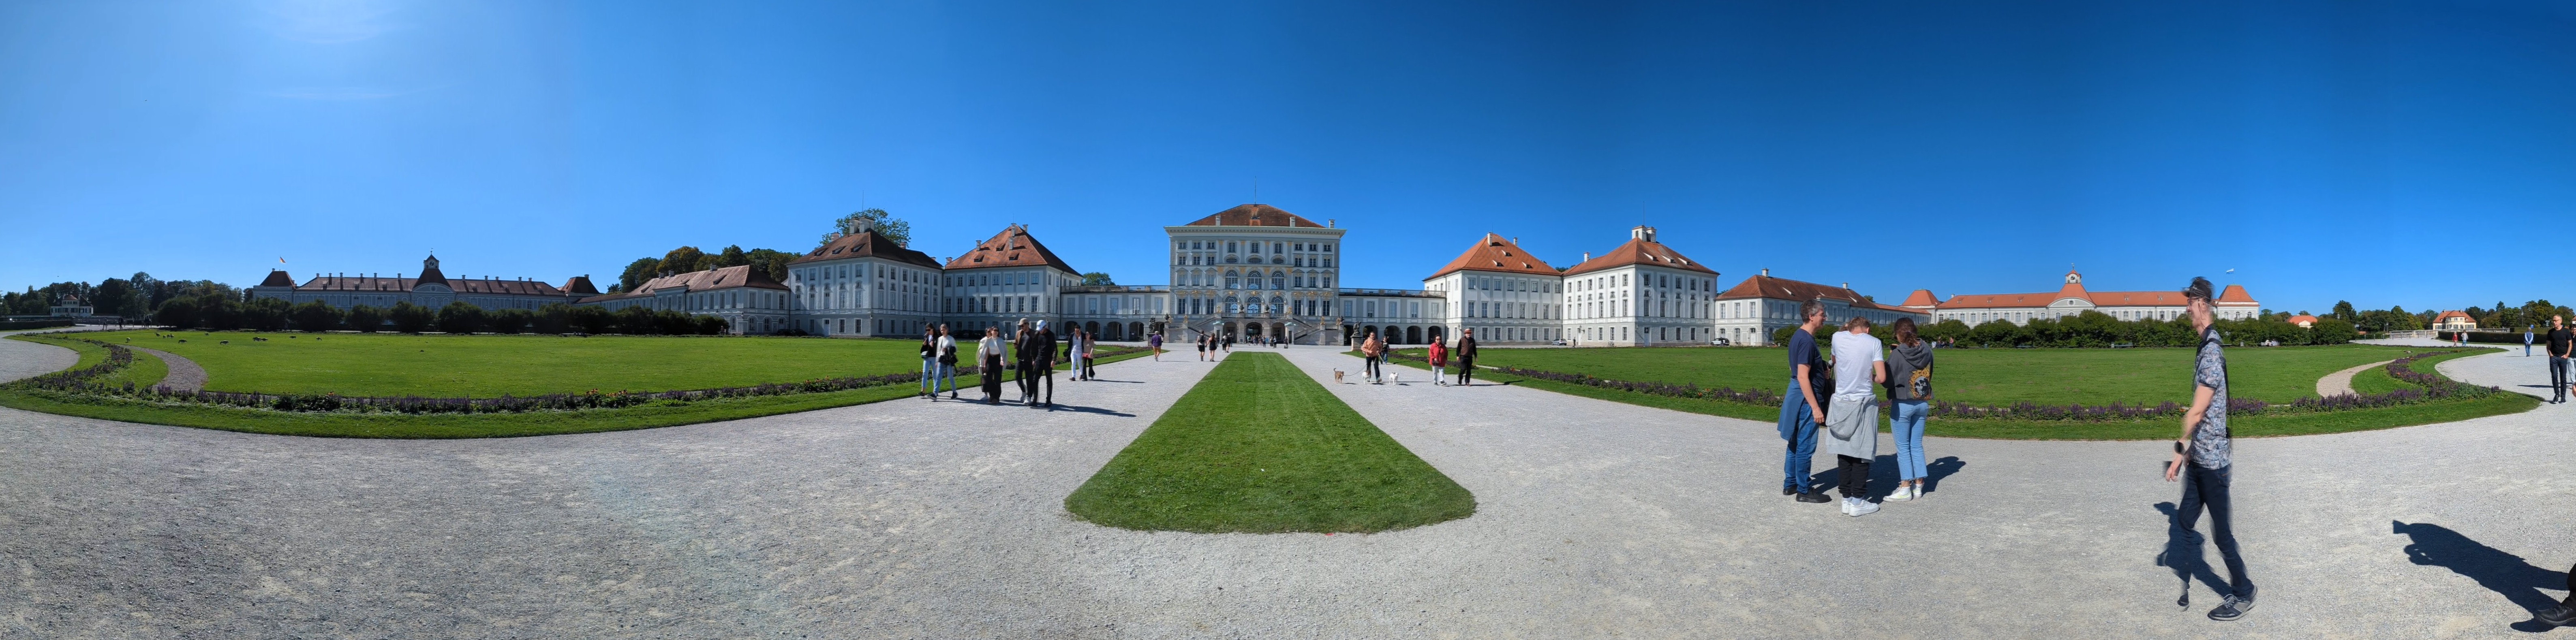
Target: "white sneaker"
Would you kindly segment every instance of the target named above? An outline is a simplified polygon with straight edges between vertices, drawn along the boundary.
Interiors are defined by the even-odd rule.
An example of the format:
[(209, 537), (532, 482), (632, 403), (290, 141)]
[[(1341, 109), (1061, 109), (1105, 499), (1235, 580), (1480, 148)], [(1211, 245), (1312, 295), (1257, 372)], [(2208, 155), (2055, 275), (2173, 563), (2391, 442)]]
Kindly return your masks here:
[(1905, 501), (1911, 499), (1911, 488), (1906, 486), (1900, 486), (1883, 499), (1888, 502)]
[(1919, 499), (1923, 497), (1924, 493), (1923, 486), (1919, 483), (1912, 486), (1910, 493), (1910, 499)]
[(1871, 503), (1863, 499), (1855, 499), (1854, 500), (1853, 512), (1850, 514), (1855, 517), (1861, 516), (1876, 512), (1880, 508), (1877, 504)]
[(1856, 515), (1854, 512), (1854, 499), (1846, 497), (1841, 499), (1841, 503), (1840, 507), (1842, 515), (1851, 516)]

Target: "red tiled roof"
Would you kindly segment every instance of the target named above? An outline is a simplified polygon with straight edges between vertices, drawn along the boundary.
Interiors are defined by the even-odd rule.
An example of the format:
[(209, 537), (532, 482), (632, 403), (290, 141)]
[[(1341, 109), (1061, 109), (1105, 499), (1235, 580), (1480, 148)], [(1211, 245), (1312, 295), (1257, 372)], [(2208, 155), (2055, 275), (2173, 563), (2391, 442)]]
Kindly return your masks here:
[(294, 287), (295, 283), (286, 271), (273, 269), (258, 286), (263, 287)]
[(599, 291), (587, 275), (571, 277), (560, 289), (567, 294), (579, 296), (597, 295)]
[(1563, 272), (1568, 275), (1628, 265), (1640, 264), (1703, 272), (1715, 277), (1717, 272), (1689, 259), (1666, 245), (1637, 238), (1631, 240), (1608, 252), (1567, 269)]
[(2287, 321), (2293, 324), (2299, 324), (2303, 323), (2312, 324), (2319, 320), (2317, 317), (2305, 314), (2291, 316)]
[(2475, 319), (2462, 311), (2456, 310), (2447, 310), (2437, 314), (2433, 321), (2434, 324), (2440, 324), (2443, 320), (2454, 317), (2462, 318), (2474, 323)]
[(2240, 285), (2230, 284), (2225, 287), (2215, 302), (2222, 305), (2229, 304), (2258, 304)]
[(1934, 294), (1927, 289), (1917, 289), (1912, 292), (1900, 306), (1912, 307), (1919, 306), (1936, 306), (1940, 302)]
[(945, 268), (953, 270), (981, 268), (1023, 267), (1043, 265), (1076, 275), (1080, 273), (1050, 251), (1022, 226), (1014, 223), (991, 238), (979, 244), (972, 250), (949, 261)]
[(1718, 301), (1759, 298), (1789, 300), (1802, 302), (1814, 299), (1839, 300), (1852, 307), (1864, 307), (1919, 314), (1921, 310), (1875, 302), (1848, 288), (1824, 285), (1763, 275), (1754, 275), (1715, 297)]
[[(317, 292), (334, 291), (369, 291), (403, 293), (410, 292), (424, 281), (414, 278), (395, 278), (360, 276), (317, 276), (300, 285), (295, 285), (297, 291)], [(524, 280), (451, 280), (442, 278), (433, 282), (446, 286), (458, 293), (498, 295), (565, 296), (562, 290), (542, 281)]]
[(1325, 226), (1277, 208), (1262, 204), (1244, 204), (1210, 215), (1182, 226), (1273, 226), (1321, 228)]
[(819, 247), (805, 255), (790, 261), (790, 264), (814, 261), (864, 257), (877, 257), (916, 265), (932, 269), (940, 268), (938, 262), (924, 253), (902, 247), (871, 230), (857, 234), (845, 235)]
[[(1937, 306), (1944, 309), (2003, 308), (2032, 308), (2045, 307), (2064, 297), (2078, 297), (2100, 307), (2137, 306), (2183, 306), (2186, 298), (2179, 292), (2167, 291), (2124, 292), (2084, 292), (2079, 296), (2069, 296), (2063, 289), (2079, 287), (2070, 283), (2056, 293), (1998, 294), (1978, 294), (1956, 295)], [(2230, 285), (2220, 301), (2242, 304), (2255, 304), (2240, 286)]]
[(1537, 258), (1530, 256), (1513, 242), (1496, 234), (1488, 233), (1465, 252), (1424, 280), (1435, 279), (1453, 272), (1465, 270), (1556, 276), (1561, 273)]
[(763, 271), (748, 264), (654, 278), (630, 291), (602, 296), (584, 297), (583, 302), (650, 296), (657, 290), (667, 288), (685, 288), (691, 293), (743, 287), (785, 291), (789, 288), (772, 280)]

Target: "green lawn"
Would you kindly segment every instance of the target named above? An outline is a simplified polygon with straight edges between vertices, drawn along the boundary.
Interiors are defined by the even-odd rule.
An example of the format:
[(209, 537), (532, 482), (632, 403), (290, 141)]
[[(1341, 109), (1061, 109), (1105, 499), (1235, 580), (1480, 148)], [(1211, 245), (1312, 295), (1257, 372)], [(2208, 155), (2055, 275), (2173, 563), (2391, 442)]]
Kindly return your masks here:
[[(0, 406), (40, 412), (117, 421), (282, 435), (413, 439), (511, 437), (626, 430), (692, 424), (800, 412), (914, 397), (919, 387), (914, 382), (833, 392), (662, 403), (619, 409), (462, 414), (418, 414), (338, 412), (284, 412), (262, 409), (184, 404), (162, 404), (108, 396), (71, 395), (0, 389)], [(157, 359), (138, 353), (134, 365), (112, 376), (149, 377), (156, 382), (167, 370)], [(961, 375), (957, 380), (961, 396), (973, 395), (980, 378)], [(1149, 355), (1142, 352), (1099, 359), (1103, 365)]]
[(1087, 521), (1128, 529), (1206, 532), (1376, 532), (1469, 517), (1476, 509), (1473, 495), (1382, 432), (1276, 353), (1234, 352), (1065, 501), (1068, 510)]
[[(2527, 411), (2539, 405), (2535, 399), (2521, 394), (2505, 393), (2482, 399), (2434, 402), (2406, 406), (2319, 413), (2288, 413), (2232, 417), (2231, 433), (2247, 437), (2333, 433), (2441, 423)], [(1934, 418), (1925, 425), (1929, 435), (1971, 438), (2067, 440), (2122, 440), (2169, 439), (2179, 435), (2179, 420), (2081, 421)], [(1697, 413), (1776, 423), (1779, 407), (1654, 395), (1519, 377), (1492, 371), (1479, 371), (1479, 382), (1510, 384), (1598, 399)], [(2356, 389), (2365, 393), (2381, 393), (2405, 385), (2375, 368), (2355, 376)], [(2476, 350), (2416, 361), (2414, 369), (2427, 372), (2441, 360), (2484, 353)], [(2235, 354), (2250, 349), (2230, 349), (2231, 384), (2244, 384), (2245, 376)], [(1950, 353), (1983, 352), (1988, 350), (1942, 351), (1936, 362), (1946, 363)], [(1779, 349), (1759, 349), (1779, 358), (1785, 368), (1786, 353)], [(1425, 369), (1418, 362), (1398, 360), (1396, 364)], [(2401, 347), (2400, 354), (2354, 363), (2359, 364), (2403, 356)], [(2044, 350), (1991, 350), (1997, 353), (2048, 351)], [(1485, 353), (1541, 351), (1494, 349)], [(2369, 389), (2373, 375), (2383, 388)], [(2313, 395), (2314, 378), (2308, 379), (2308, 395)], [(2352, 365), (2327, 368), (2326, 374)], [(2317, 349), (2339, 349), (2344, 347), (2307, 347)], [(1480, 365), (1492, 360), (1480, 357)]]
[[(2137, 349), (1944, 349), (1936, 351), (1936, 395), (1946, 401), (2002, 405), (2026, 401), (2042, 404), (2148, 404), (2189, 401), (2192, 349), (2141, 348)], [(1477, 364), (1582, 374), (1609, 379), (1779, 391), (1786, 387), (1788, 354), (1784, 348), (1750, 347), (1656, 348), (1484, 349)], [(2409, 349), (2369, 345), (2339, 345), (2314, 347), (2228, 348), (2232, 392), (2281, 404), (2314, 394), (2316, 379), (2344, 368), (2401, 357)], [(1419, 357), (1421, 349), (1405, 351)]]
[(909, 339), (847, 339), (756, 337), (415, 335), (334, 333), (319, 334), (184, 331), (165, 338), (146, 330), (88, 334), (89, 338), (168, 351), (195, 361), (207, 371), (206, 390), (278, 393), (335, 393), (354, 396), (492, 397), (506, 394), (522, 396), (602, 390), (656, 391), (740, 386), (831, 377), (877, 375), (918, 370), (917, 342)]
[[(133, 363), (123, 370), (93, 380), (110, 385), (121, 385), (129, 382), (140, 388), (147, 388), (157, 383), (167, 375), (167, 367), (160, 359), (140, 351), (133, 351)], [(59, 346), (74, 350), (81, 358), (71, 369), (90, 367), (105, 361), (109, 353), (106, 348), (75, 339), (48, 337), (40, 335), (18, 335), (9, 338), (25, 341)]]

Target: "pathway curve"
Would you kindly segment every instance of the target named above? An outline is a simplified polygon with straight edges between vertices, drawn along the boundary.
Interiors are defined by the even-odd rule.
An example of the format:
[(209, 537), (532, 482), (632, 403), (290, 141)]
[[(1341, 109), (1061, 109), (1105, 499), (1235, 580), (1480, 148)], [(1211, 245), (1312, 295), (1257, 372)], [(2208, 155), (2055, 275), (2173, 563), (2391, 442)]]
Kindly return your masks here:
[(2172, 605), (2180, 580), (2153, 562), (2168, 540), (2160, 507), (2179, 492), (2158, 477), (2164, 443), (1932, 440), (1934, 493), (1857, 520), (1777, 495), (1779, 444), (1769, 424), (1672, 412), (1507, 386), (1329, 385), (1329, 369), (1357, 370), (1358, 361), (1324, 348), (1281, 351), (1399, 441), (1477, 494), (1480, 512), (1463, 520), (1372, 535), (1210, 535), (1122, 531), (1074, 521), (1060, 502), (1212, 367), (1189, 353), (1103, 365), (1104, 382), (1062, 382), (1057, 398), (1080, 410), (1055, 412), (910, 400), (729, 422), (612, 433), (487, 440), (403, 441), (281, 437), (118, 423), (0, 409), (0, 627), (0, 637), (355, 636), (378, 637), (1604, 637), (2506, 637), (2549, 592), (2538, 588), (2572, 560), (2560, 505), (2576, 494), (2576, 452), (2560, 407), (2455, 424), (2238, 442), (2238, 525), (2264, 600), (2246, 621), (2219, 625), (2201, 617), (2216, 600), (2197, 585), (2190, 611)]
[(202, 389), (207, 378), (205, 370), (196, 363), (184, 357), (164, 351), (128, 345), (124, 345), (131, 349), (159, 358), (167, 367), (167, 374), (155, 387), (166, 387), (173, 391), (184, 392), (192, 392)]
[[(78, 363), (78, 352), (60, 346), (16, 340), (0, 340), (0, 382), (7, 382), (63, 370)], [(42, 333), (50, 330), (0, 331), (0, 337), (32, 333)]]
[(2391, 360), (2356, 366), (2321, 377), (2317, 383), (2316, 392), (2319, 397), (2354, 394), (2355, 391), (2351, 384), (2353, 377), (2361, 372), (2386, 365)]

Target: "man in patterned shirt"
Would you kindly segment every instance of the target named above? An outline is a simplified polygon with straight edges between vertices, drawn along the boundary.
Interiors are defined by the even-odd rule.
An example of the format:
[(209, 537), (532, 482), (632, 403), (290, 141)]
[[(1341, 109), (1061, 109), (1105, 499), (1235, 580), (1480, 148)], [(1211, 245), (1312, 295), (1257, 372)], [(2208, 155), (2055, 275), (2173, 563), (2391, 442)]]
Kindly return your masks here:
[(2193, 530), (2205, 505), (2212, 521), (2212, 537), (2232, 578), (2222, 603), (2207, 615), (2214, 621), (2235, 621), (2253, 607), (2255, 593), (2233, 535), (2229, 488), (2232, 475), (2230, 439), (2227, 422), (2228, 400), (2226, 367), (2219, 333), (2215, 330), (2212, 309), (2213, 286), (2207, 279), (2196, 277), (2184, 291), (2188, 316), (2200, 341), (2194, 369), (2194, 400), (2183, 418), (2182, 437), (2174, 444), (2176, 452), (2166, 474), (2167, 481), (2183, 480), (2183, 494), (2171, 525), (2189, 533)]

